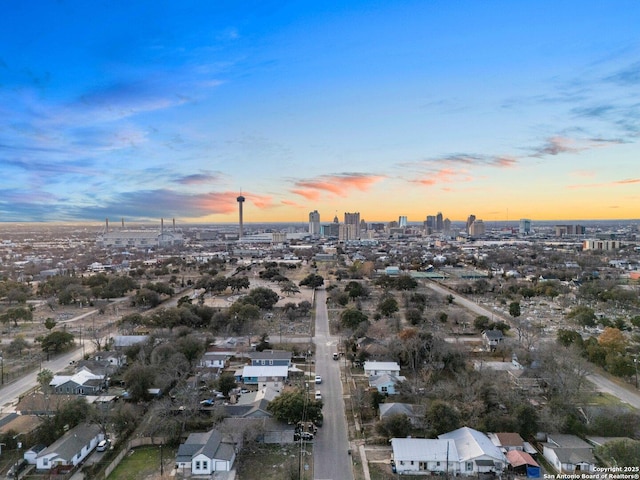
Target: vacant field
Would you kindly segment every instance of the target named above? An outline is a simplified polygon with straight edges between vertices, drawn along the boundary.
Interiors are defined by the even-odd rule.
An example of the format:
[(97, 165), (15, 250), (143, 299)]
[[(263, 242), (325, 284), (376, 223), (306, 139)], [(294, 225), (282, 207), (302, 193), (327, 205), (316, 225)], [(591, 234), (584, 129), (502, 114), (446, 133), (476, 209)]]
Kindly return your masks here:
[(145, 447), (132, 450), (128, 454), (108, 478), (110, 480), (152, 480), (167, 479), (171, 478), (171, 471), (173, 467), (176, 454), (176, 449), (163, 448), (163, 459), (164, 475), (160, 476), (160, 447), (155, 447)]
[(313, 479), (313, 453), (312, 444), (304, 444), (301, 451), (299, 444), (283, 445), (255, 445), (244, 449), (239, 456), (236, 466), (238, 477), (244, 480), (286, 480), (296, 478), (299, 471), (303, 472), (302, 479)]

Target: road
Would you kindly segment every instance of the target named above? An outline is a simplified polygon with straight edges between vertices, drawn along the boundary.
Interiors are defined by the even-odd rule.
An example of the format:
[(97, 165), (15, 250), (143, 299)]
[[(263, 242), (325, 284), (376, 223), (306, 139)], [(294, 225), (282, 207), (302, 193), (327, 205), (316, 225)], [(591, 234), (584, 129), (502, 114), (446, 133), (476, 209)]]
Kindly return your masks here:
[(340, 377), (339, 362), (332, 359), (332, 354), (336, 352), (339, 339), (330, 335), (329, 328), (328, 314), (326, 306), (326, 291), (322, 289), (317, 289), (315, 298), (316, 318), (315, 334), (316, 354), (316, 374), (322, 375), (323, 383), (316, 386), (322, 393), (324, 405), (323, 410), (324, 419), (323, 426), (319, 429), (314, 442), (314, 480), (353, 480), (353, 475), (351, 457), (348, 453), (349, 447), (342, 383)]
[[(3, 385), (0, 391), (0, 402), (2, 413), (12, 412), (21, 395), (38, 385), (37, 379), (38, 369), (21, 377), (10, 383)], [(55, 373), (63, 369), (70, 364), (71, 361), (76, 361), (82, 358), (83, 349), (81, 345), (77, 349), (58, 356), (48, 361), (44, 360), (41, 365), (42, 369), (47, 369)], [(86, 343), (85, 349), (93, 350), (93, 346)]]

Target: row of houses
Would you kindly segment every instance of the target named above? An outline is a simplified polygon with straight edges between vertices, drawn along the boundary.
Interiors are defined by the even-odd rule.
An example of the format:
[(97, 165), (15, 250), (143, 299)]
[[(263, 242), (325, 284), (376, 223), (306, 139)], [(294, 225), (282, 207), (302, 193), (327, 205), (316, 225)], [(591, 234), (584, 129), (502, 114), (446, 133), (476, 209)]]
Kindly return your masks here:
[[(393, 453), (393, 465), (398, 474), (438, 474), (471, 476), (498, 475), (507, 470), (519, 475), (535, 478), (541, 477), (541, 467), (533, 457), (539, 452), (516, 433), (492, 433), (486, 434), (468, 427), (464, 427), (441, 435), (436, 439), (408, 438), (393, 438), (391, 442)], [(543, 456), (557, 472), (564, 474), (594, 473), (598, 464), (593, 452), (595, 447), (619, 438), (590, 437), (588, 442), (574, 435), (560, 434), (547, 434), (545, 442), (541, 443)]]

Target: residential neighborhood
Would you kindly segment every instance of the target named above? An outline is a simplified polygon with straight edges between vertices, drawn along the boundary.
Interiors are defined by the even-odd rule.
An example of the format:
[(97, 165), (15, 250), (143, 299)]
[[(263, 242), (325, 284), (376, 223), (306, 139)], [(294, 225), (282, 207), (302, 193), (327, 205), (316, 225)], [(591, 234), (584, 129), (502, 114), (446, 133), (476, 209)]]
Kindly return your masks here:
[[(4, 278), (0, 283), (3, 326), (0, 394), (13, 384), (32, 377), (34, 386), (4, 403), (0, 420), (0, 467), (6, 473), (20, 465), (20, 478), (36, 478), (48, 471), (67, 479), (100, 479), (125, 466), (133, 452), (152, 455), (156, 478), (271, 478), (267, 472), (256, 472), (253, 465), (273, 456), (274, 478), (319, 478), (329, 451), (344, 458), (351, 478), (380, 479), (420, 475), (541, 478), (545, 474), (585, 472), (638, 459), (640, 414), (637, 375), (640, 323), (638, 225), (617, 230), (620, 247), (609, 251), (583, 250), (581, 238), (556, 238), (553, 228), (526, 239), (515, 233), (490, 240), (433, 236), (416, 227), (382, 229), (366, 241), (338, 241), (301, 233), (277, 242), (246, 238), (239, 244), (220, 238), (203, 244), (197, 231), (185, 232), (183, 245), (150, 252), (96, 245), (90, 255), (79, 231), (62, 229), (59, 238), (34, 243), (35, 231), (2, 242)], [(45, 255), (58, 257), (56, 274), (50, 271)], [(48, 367), (68, 355), (78, 355), (56, 370)], [(329, 439), (344, 427), (343, 441)], [(97, 259), (111, 268), (95, 269)]]

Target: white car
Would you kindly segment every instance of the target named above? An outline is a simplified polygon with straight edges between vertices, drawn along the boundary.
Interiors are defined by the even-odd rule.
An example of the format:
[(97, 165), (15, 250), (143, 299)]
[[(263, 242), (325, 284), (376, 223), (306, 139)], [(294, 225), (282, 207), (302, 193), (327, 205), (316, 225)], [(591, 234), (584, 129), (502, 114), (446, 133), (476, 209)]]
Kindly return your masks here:
[(316, 375), (315, 378), (315, 384), (321, 384), (322, 382), (322, 377), (320, 375)]
[(315, 400), (322, 400), (322, 395), (320, 391), (318, 390), (316, 390), (315, 395)]

